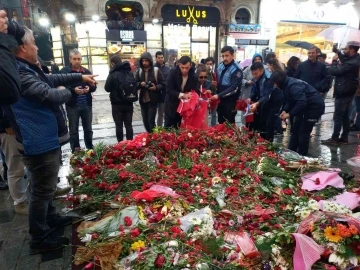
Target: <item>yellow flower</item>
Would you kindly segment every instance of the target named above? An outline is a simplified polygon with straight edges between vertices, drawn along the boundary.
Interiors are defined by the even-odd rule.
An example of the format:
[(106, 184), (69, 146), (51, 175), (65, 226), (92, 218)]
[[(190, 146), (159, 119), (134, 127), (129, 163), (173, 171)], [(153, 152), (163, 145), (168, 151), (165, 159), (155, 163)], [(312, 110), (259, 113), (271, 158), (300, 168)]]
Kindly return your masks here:
[(91, 157), (93, 155), (91, 154), (95, 152), (91, 149), (86, 152), (87, 156)]
[(143, 210), (141, 206), (138, 206), (138, 210), (139, 216), (141, 220), (145, 220), (145, 216)]
[(134, 251), (138, 251), (137, 250), (145, 248), (145, 242), (141, 240), (139, 240), (135, 242), (131, 245), (131, 249)]
[(337, 243), (343, 239), (337, 229), (338, 228), (334, 228), (330, 226), (328, 226), (324, 231), (324, 235), (327, 240), (331, 242)]

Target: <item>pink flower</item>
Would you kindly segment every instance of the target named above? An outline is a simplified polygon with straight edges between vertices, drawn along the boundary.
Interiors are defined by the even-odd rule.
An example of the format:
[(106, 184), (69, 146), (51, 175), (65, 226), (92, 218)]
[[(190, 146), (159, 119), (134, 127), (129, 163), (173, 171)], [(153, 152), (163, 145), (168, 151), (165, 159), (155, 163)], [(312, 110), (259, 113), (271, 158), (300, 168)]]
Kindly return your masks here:
[(234, 220), (229, 220), (228, 223), (230, 227), (231, 225), (231, 227), (235, 225), (235, 224)]

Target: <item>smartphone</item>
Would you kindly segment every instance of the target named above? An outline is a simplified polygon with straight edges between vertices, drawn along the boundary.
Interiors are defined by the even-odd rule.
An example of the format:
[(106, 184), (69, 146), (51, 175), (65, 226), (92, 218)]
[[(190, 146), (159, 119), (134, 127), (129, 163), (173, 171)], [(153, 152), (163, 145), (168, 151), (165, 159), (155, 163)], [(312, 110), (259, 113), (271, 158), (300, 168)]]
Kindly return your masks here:
[(338, 43), (334, 43), (333, 46), (333, 52), (337, 53), (338, 49)]

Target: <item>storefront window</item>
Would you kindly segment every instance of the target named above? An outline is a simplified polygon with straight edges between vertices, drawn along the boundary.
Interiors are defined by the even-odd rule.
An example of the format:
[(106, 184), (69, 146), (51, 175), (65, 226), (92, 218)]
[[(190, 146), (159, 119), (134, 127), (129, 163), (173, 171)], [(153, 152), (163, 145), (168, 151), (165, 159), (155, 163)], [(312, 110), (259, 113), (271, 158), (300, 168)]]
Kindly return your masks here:
[(280, 22), (277, 26), (276, 51), (279, 58), (282, 62), (286, 63), (288, 59), (292, 56), (297, 56), (303, 61), (307, 59), (307, 50), (300, 48), (293, 47), (284, 43), (290, 41), (304, 41), (308, 42), (321, 49), (323, 53), (327, 53), (329, 58), (332, 58), (332, 42), (326, 41), (322, 38), (316, 37), (317, 34), (333, 25), (329, 24), (315, 24), (284, 22)]
[(240, 8), (236, 13), (235, 17), (237, 25), (238, 24), (250, 24), (250, 17), (251, 19), (250, 13), (247, 9), (243, 8)]
[(108, 29), (136, 30), (144, 30), (143, 15), (143, 9), (140, 3), (129, 1), (112, 0), (107, 2), (106, 7), (106, 13), (108, 18), (107, 25)]

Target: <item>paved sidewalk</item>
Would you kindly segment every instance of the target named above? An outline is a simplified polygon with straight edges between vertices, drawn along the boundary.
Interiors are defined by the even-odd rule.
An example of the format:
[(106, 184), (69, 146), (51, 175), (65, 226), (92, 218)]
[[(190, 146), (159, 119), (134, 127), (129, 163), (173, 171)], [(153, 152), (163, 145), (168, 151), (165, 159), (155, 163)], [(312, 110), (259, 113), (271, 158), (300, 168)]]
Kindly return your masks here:
[[(45, 269), (54, 270), (70, 270), (72, 258), (71, 251), (71, 247), (67, 247), (63, 251), (53, 252), (48, 254), (32, 256), (28, 255), (29, 243), (27, 216), (22, 216), (14, 213), (12, 200), (9, 196), (9, 191), (0, 191), (0, 269), (9, 270), (41, 270)], [(320, 140), (330, 138), (332, 131), (332, 127), (333, 99), (326, 99), (326, 113), (322, 118), (322, 122), (314, 128), (314, 134), (311, 139), (310, 156), (319, 157), (327, 164), (335, 167), (348, 168), (346, 164), (346, 160), (355, 155), (359, 141), (356, 133), (351, 133), (350, 138), (350, 144), (339, 147), (335, 146), (325, 146), (320, 144)], [(93, 126), (94, 134), (94, 144), (102, 141), (107, 144), (116, 144), (115, 126), (112, 120), (110, 103), (105, 100), (101, 100), (96, 97), (96, 102), (94, 102), (94, 113), (99, 118)], [(59, 174), (61, 178), (60, 186), (66, 186), (67, 182), (66, 178), (70, 169), (69, 165), (70, 149), (68, 144), (62, 148), (63, 165)], [(145, 132), (140, 118), (133, 122), (134, 130), (134, 134)], [(276, 137), (276, 142), (286, 145), (289, 139), (288, 133), (283, 136)], [(71, 226), (64, 231), (58, 233), (71, 237)], [(80, 135), (82, 147), (84, 145), (82, 129), (80, 128)], [(64, 206), (58, 200), (59, 209)], [(240, 117), (237, 115), (237, 123), (240, 124)], [(110, 115), (107, 114), (110, 109)]]

